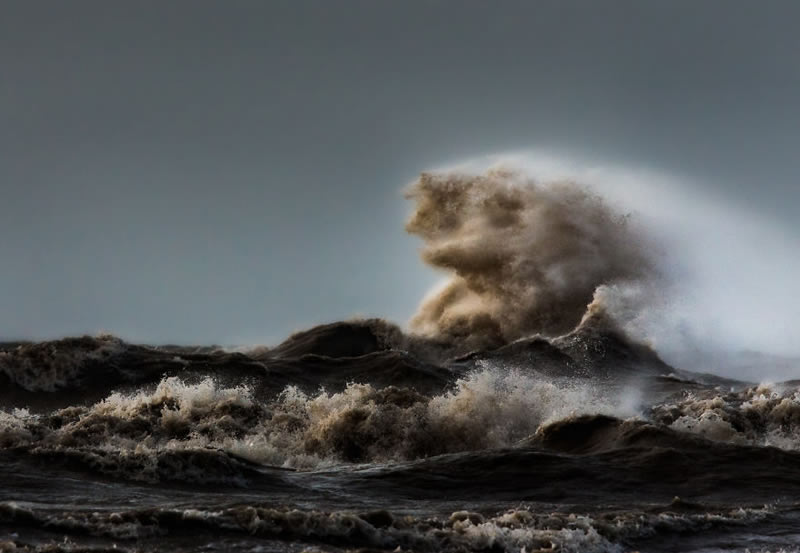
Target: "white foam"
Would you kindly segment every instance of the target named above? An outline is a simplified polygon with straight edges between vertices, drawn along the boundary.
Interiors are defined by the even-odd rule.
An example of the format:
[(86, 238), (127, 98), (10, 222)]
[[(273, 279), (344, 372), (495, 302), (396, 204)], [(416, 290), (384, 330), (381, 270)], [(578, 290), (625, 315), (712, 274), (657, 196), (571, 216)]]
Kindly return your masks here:
[(676, 430), (699, 434), (713, 440), (741, 444), (778, 447), (789, 450), (800, 450), (800, 388), (771, 384), (761, 384), (739, 392), (721, 393), (690, 393), (680, 400), (656, 406), (651, 410), (655, 419), (668, 424)]
[(208, 448), (224, 451), (258, 463), (313, 470), (345, 462), (383, 462), (410, 460), (436, 454), (510, 446), (535, 433), (540, 425), (572, 415), (592, 413), (626, 416), (633, 414), (617, 398), (604, 396), (587, 381), (551, 381), (515, 370), (486, 366), (456, 381), (451, 390), (429, 399), (410, 390), (394, 388), (378, 389), (368, 384), (351, 384), (337, 394), (323, 390), (311, 395), (291, 386), (268, 404), (258, 404), (247, 386), (223, 387), (210, 378), (189, 385), (176, 377), (164, 378), (152, 392), (116, 393), (90, 407), (71, 407), (55, 413), (60, 422), (55, 428), (27, 412), (0, 412), (0, 439), (19, 444), (36, 442), (38, 448), (68, 448), (107, 458), (136, 458), (142, 467), (138, 477), (157, 480), (157, 460), (161, 454)]

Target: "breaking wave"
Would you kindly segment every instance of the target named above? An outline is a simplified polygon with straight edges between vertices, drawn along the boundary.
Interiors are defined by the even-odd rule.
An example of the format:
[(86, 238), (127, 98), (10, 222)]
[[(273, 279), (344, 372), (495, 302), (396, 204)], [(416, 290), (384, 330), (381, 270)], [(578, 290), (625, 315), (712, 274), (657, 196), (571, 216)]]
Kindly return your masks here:
[(153, 392), (116, 393), (93, 405), (74, 406), (39, 415), (23, 409), (0, 411), (0, 448), (84, 466), (114, 477), (152, 482), (169, 480), (240, 485), (246, 481), (250, 463), (304, 470), (316, 470), (348, 463), (392, 463), (433, 457), (437, 455), (512, 447), (531, 447), (577, 455), (596, 454), (628, 448), (666, 448), (678, 450), (708, 450), (708, 439), (736, 445), (772, 446), (791, 451), (800, 450), (800, 393), (799, 389), (761, 386), (728, 393), (694, 391), (644, 409), (635, 402), (635, 391), (605, 388), (581, 379), (548, 379), (539, 374), (485, 367), (465, 375), (443, 394), (426, 396), (408, 388), (352, 383), (339, 392), (307, 393), (291, 385), (268, 403), (257, 400), (248, 386), (222, 387), (209, 378), (190, 384), (172, 376), (161, 381)]
[(347, 463), (387, 463), (416, 460), (445, 454), (513, 447), (530, 447), (581, 455), (634, 447), (656, 447), (682, 450), (707, 449), (706, 439), (741, 445), (771, 446), (800, 451), (800, 390), (762, 386), (720, 395), (719, 388), (685, 393), (683, 399), (671, 399), (642, 409), (637, 390), (603, 386), (595, 380), (576, 378), (549, 378), (537, 373), (486, 366), (457, 379), (449, 390), (431, 397), (405, 387), (352, 383), (339, 392), (319, 391), (311, 394), (291, 385), (268, 402), (257, 399), (248, 385), (224, 387), (209, 377), (191, 384), (176, 377), (165, 378), (151, 392), (115, 393), (92, 405), (70, 407), (40, 414), (21, 409), (0, 412), (0, 448), (25, 452), (41, 459), (56, 459), (91, 468), (111, 476), (144, 481), (180, 480), (189, 482), (243, 484), (251, 463), (311, 471)]
[(216, 457), (218, 452), (261, 464), (309, 470), (341, 463), (384, 462), (416, 459), (440, 454), (510, 446), (532, 434), (545, 422), (577, 413), (623, 414), (621, 407), (582, 382), (552, 382), (518, 372), (484, 369), (457, 380), (451, 390), (430, 398), (408, 388), (351, 383), (342, 392), (308, 394), (292, 385), (271, 402), (258, 402), (247, 386), (222, 387), (209, 378), (192, 385), (172, 376), (161, 381), (153, 392), (116, 393), (93, 405), (70, 407), (46, 414), (33, 414), (26, 410), (0, 411), (0, 447), (28, 449), (38, 455), (66, 454), (109, 474), (147, 481), (166, 479), (201, 480), (203, 473), (188, 468), (183, 476), (177, 468), (184, 465), (204, 466), (212, 478), (235, 474), (238, 468)]
[(474, 348), (494, 347), (534, 334), (557, 336), (573, 330), (581, 321), (599, 286), (630, 283), (646, 279), (654, 270), (639, 233), (633, 232), (628, 218), (616, 213), (598, 197), (573, 182), (539, 182), (519, 173), (494, 168), (483, 175), (453, 172), (439, 174), (423, 173), (407, 194), (417, 204), (406, 229), (424, 239), (422, 259), (434, 267), (445, 270), (452, 275), (444, 288), (425, 300), (412, 321), (412, 328), (423, 334), (468, 344)]
[(724, 393), (719, 390), (691, 391), (686, 393), (679, 399), (654, 406), (650, 411), (650, 416), (655, 420), (676, 430), (700, 435), (711, 440), (742, 444), (776, 447), (789, 450), (800, 450), (800, 387), (788, 384), (764, 384), (747, 388), (743, 390)]

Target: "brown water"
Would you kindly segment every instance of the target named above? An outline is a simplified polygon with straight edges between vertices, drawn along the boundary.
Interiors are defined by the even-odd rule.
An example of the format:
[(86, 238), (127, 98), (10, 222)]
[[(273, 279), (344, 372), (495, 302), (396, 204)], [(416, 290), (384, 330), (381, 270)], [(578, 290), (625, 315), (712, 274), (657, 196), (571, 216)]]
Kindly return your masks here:
[(6, 344), (0, 359), (0, 551), (347, 551), (645, 551), (650, 552), (797, 551), (800, 538), (800, 389), (794, 383), (761, 386), (679, 371), (664, 364), (653, 352), (610, 329), (583, 327), (557, 340), (533, 338), (451, 359), (436, 343), (415, 342), (377, 320), (327, 325), (295, 336), (277, 348), (233, 352), (224, 349), (132, 346), (112, 337), (85, 338), (37, 344)]

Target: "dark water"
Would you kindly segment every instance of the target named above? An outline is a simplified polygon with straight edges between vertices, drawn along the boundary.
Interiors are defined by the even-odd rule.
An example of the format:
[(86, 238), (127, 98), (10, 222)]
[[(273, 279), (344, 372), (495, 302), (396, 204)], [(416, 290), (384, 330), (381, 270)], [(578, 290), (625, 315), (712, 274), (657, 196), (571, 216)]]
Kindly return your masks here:
[(35, 344), (4, 344), (0, 363), (0, 551), (508, 551), (641, 552), (800, 551), (800, 389), (796, 384), (758, 385), (683, 372), (665, 365), (653, 352), (610, 329), (587, 324), (561, 339), (525, 339), (492, 351), (455, 352), (444, 345), (412, 339), (380, 320), (327, 325), (296, 335), (272, 350), (133, 346), (112, 337), (82, 338)]

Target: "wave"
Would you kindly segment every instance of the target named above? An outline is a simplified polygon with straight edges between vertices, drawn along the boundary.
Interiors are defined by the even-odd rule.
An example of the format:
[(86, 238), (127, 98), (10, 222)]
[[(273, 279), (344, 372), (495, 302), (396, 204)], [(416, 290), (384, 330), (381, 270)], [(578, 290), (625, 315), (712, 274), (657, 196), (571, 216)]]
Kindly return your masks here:
[(113, 336), (104, 335), (96, 337), (87, 336), (47, 342), (21, 344), (0, 353), (0, 373), (5, 375), (10, 382), (26, 390), (33, 391), (53, 391), (74, 386), (99, 373), (108, 373), (115, 374), (115, 361), (127, 349), (127, 345), (121, 340)]
[(699, 447), (709, 448), (708, 440), (727, 444), (777, 448), (790, 451), (800, 451), (800, 388), (795, 384), (765, 384), (724, 392), (718, 386), (702, 388), (694, 381), (689, 382), (694, 385), (680, 393), (678, 397), (654, 404), (643, 411), (638, 419), (623, 420), (595, 414), (579, 417), (573, 417), (541, 427), (531, 441), (549, 448), (572, 453), (598, 452), (623, 447), (666, 447), (684, 449)]
[(368, 383), (377, 388), (392, 386), (409, 388), (426, 395), (440, 394), (469, 371), (488, 366), (511, 368), (553, 377), (624, 379), (673, 372), (650, 347), (633, 342), (601, 316), (586, 317), (576, 330), (560, 338), (550, 339), (540, 336), (522, 339), (496, 349), (482, 350), (450, 358), (456, 351), (441, 342), (403, 333), (397, 327), (379, 319), (349, 321), (319, 326), (294, 335), (274, 348), (252, 348), (233, 351), (219, 347), (149, 346), (130, 344), (112, 336), (68, 338), (45, 342), (0, 346), (0, 406), (26, 408), (39, 412), (76, 405), (86, 405), (100, 401), (116, 390), (132, 392), (154, 389), (164, 377), (177, 377), (195, 383), (209, 376), (222, 386), (248, 385), (259, 400), (268, 401), (290, 385), (310, 394), (322, 387), (331, 391), (341, 391), (350, 383)]
[[(490, 515), (467, 511), (456, 511), (448, 516), (426, 518), (387, 511), (326, 511), (255, 505), (245, 505), (217, 510), (157, 508), (116, 512), (42, 512), (10, 503), (0, 503), (0, 522), (13, 523), (19, 527), (45, 528), (51, 532), (79, 532), (93, 536), (133, 541), (156, 537), (162, 543), (170, 537), (206, 531), (218, 536), (253, 536), (287, 542), (375, 548), (382, 550), (443, 551), (547, 551), (609, 553), (623, 551), (625, 545), (641, 543), (658, 534), (680, 535), (712, 528), (737, 528), (767, 519), (772, 515), (772, 509), (722, 509), (691, 512), (678, 500), (669, 505), (646, 511), (621, 512), (602, 518), (583, 513), (541, 512), (520, 508)], [(28, 551), (26, 544), (8, 542), (9, 551)]]
[(209, 376), (225, 386), (246, 382), (260, 399), (272, 397), (290, 384), (311, 391), (323, 386), (329, 389), (341, 389), (351, 381), (372, 382), (379, 386), (404, 385), (428, 393), (439, 392), (453, 381), (452, 370), (426, 361), (402, 348), (366, 348), (359, 331), (365, 328), (360, 321), (315, 327), (273, 349), (257, 348), (235, 351), (215, 347), (205, 348), (170, 346), (153, 347), (129, 344), (112, 336), (69, 338), (54, 341), (7, 346), (5, 350), (0, 349), (0, 405), (44, 410), (99, 401), (116, 389), (138, 390), (143, 386), (155, 387), (164, 377), (176, 376), (197, 381)]
[(332, 323), (317, 326), (307, 330), (296, 332), (276, 347), (264, 352), (268, 356), (281, 358), (314, 355), (332, 358), (341, 358), (356, 357), (392, 349), (400, 349), (406, 337), (399, 327), (381, 319), (366, 319)]
[[(784, 496), (800, 488), (796, 467), (800, 446), (795, 430), (798, 390), (758, 387), (716, 396), (675, 402), (675, 398), (641, 408), (634, 392), (583, 378), (549, 378), (512, 369), (484, 368), (458, 378), (451, 389), (429, 396), (408, 388), (352, 383), (339, 392), (320, 390), (312, 394), (291, 386), (269, 401), (258, 400), (249, 386), (224, 387), (209, 378), (191, 384), (174, 377), (165, 378), (152, 392), (116, 393), (97, 403), (35, 414), (25, 410), (0, 411), (0, 448), (5, 462), (15, 462), (23, 471), (58, 467), (144, 483), (169, 482), (268, 490), (273, 495), (293, 481), (273, 478), (271, 470), (280, 467), (313, 474), (333, 474), (347, 494), (378, 494), (384, 498), (440, 499), (445, 491), (449, 501), (467, 501), (487, 491), (494, 501), (519, 501), (593, 503), (612, 497), (622, 503), (648, 497), (661, 501), (677, 495), (739, 504)], [(684, 412), (703, 420), (705, 411), (724, 408), (725, 421), (713, 423), (728, 428), (748, 423), (735, 433), (711, 433), (686, 425)]]
[(635, 377), (648, 377), (675, 370), (662, 360), (652, 348), (632, 340), (601, 310), (587, 312), (578, 327), (565, 335), (549, 339), (539, 335), (527, 338), (522, 338), (493, 350), (472, 352), (455, 360), (459, 362), (480, 361), (502, 366), (524, 367), (553, 376), (573, 377), (578, 376), (600, 380), (609, 379), (629, 379)]
[(50, 452), (74, 452), (104, 473), (151, 481), (161, 479), (166, 456), (211, 449), (262, 464), (307, 469), (342, 463), (383, 462), (422, 458), (445, 453), (510, 446), (535, 432), (541, 423), (577, 412), (621, 412), (614, 399), (604, 397), (584, 383), (555, 383), (516, 371), (486, 370), (471, 373), (455, 381), (453, 388), (439, 395), (425, 396), (410, 388), (391, 386), (380, 388), (370, 384), (349, 384), (340, 392), (319, 391), (311, 395), (292, 385), (268, 403), (257, 400), (249, 386), (222, 387), (209, 377), (192, 385), (172, 376), (161, 381), (153, 392), (116, 393), (91, 406), (73, 406), (45, 414), (34, 414), (26, 410), (0, 411), (0, 447), (24, 448), (40, 455)]
[(408, 197), (417, 203), (406, 229), (424, 240), (422, 255), (424, 262), (453, 274), (446, 286), (425, 301), (412, 321), (412, 328), (425, 335), (439, 337), (477, 349), (493, 348), (533, 334), (558, 336), (576, 329), (600, 286), (645, 281), (652, 275), (654, 266), (639, 234), (633, 231), (630, 221), (584, 188), (572, 182), (539, 182), (519, 173), (494, 168), (485, 174), (450, 172), (437, 174), (423, 173), (409, 190)]
[(712, 440), (732, 443), (765, 446), (772, 446), (790, 450), (800, 450), (800, 386), (787, 384), (763, 384), (749, 387), (739, 391), (702, 390), (690, 391), (677, 400), (653, 406), (648, 415), (654, 420), (673, 429), (702, 436)]
[(733, 444), (775, 445), (792, 450), (799, 449), (800, 393), (795, 389), (777, 393), (763, 386), (721, 396), (657, 404), (641, 411), (635, 390), (603, 386), (579, 378), (553, 379), (512, 369), (485, 368), (467, 373), (441, 394), (429, 396), (409, 388), (350, 383), (341, 391), (308, 393), (292, 385), (268, 402), (258, 400), (249, 386), (223, 387), (210, 378), (191, 384), (174, 377), (164, 378), (152, 392), (116, 393), (93, 405), (70, 407), (39, 415), (25, 410), (0, 411), (0, 447), (27, 450), (41, 456), (57, 454), (75, 459), (107, 474), (148, 481), (184, 478), (175, 467), (182, 463), (206, 466), (208, 476), (200, 476), (187, 469), (185, 479), (224, 478), (241, 471), (219, 455), (265, 465), (304, 469), (317, 469), (344, 463), (378, 463), (406, 461), (452, 453), (514, 447), (532, 447), (573, 454), (594, 454), (626, 448), (668, 448), (686, 450), (708, 447), (706, 438)]
[[(0, 344), (0, 466), (6, 497), (27, 498), (25, 503), (0, 502), (0, 525), (26, 534), (0, 534), (0, 551), (79, 551), (84, 545), (46, 540), (60, 534), (89, 536), (102, 546), (111, 539), (160, 550), (171, 537), (223, 536), (219, 550), (252, 535), (281, 551), (289, 544), (429, 551), (651, 551), (655, 539), (760, 523), (782, 510), (795, 510), (787, 525), (795, 532), (800, 484), (800, 388), (794, 383), (755, 386), (669, 367), (652, 348), (627, 336), (630, 314), (656, 282), (649, 249), (631, 222), (575, 183), (534, 181), (520, 174), (493, 169), (484, 175), (423, 174), (408, 193), (417, 205), (406, 229), (424, 239), (423, 260), (452, 274), (448, 284), (421, 304), (409, 333), (381, 318), (323, 324), (294, 334), (274, 347), (243, 348), (136, 345), (106, 334), (32, 343)], [(396, 512), (367, 510), (367, 506), (392, 505)], [(667, 539), (658, 551), (672, 551)]]
[[(533, 447), (572, 454), (593, 454), (633, 447), (693, 449), (694, 440), (706, 438), (738, 444), (800, 449), (800, 393), (794, 387), (752, 387), (724, 393), (718, 382), (703, 384), (698, 380), (664, 379), (671, 371), (650, 348), (631, 342), (594, 317), (586, 317), (576, 331), (555, 339), (539, 337), (520, 340), (497, 349), (463, 356), (444, 367), (424, 362), (405, 350), (374, 348), (358, 349), (359, 357), (322, 355), (354, 352), (334, 339), (353, 335), (357, 346), (383, 323), (357, 322), (322, 326), (290, 339), (286, 346), (249, 354), (187, 348), (131, 346), (110, 337), (21, 346), (4, 356), (6, 371), (19, 358), (30, 366), (38, 358), (48, 367), (65, 358), (92, 368), (96, 366), (146, 383), (111, 393), (112, 378), (96, 386), (106, 392), (100, 401), (77, 403), (71, 391), (39, 392), (67, 404), (34, 410), (7, 407), (0, 411), (0, 447), (67, 460), (111, 476), (144, 481), (242, 481), (242, 462), (312, 471), (345, 463), (397, 463), (447, 454), (512, 447)], [(82, 369), (59, 372), (74, 376), (73, 382), (58, 375), (61, 386), (87, 385)], [(44, 383), (56, 373), (48, 368), (33, 382)], [(649, 399), (642, 394), (642, 381), (658, 391)], [(400, 333), (387, 333), (397, 345), (404, 337)], [(601, 378), (605, 375), (626, 375), (623, 379)]]

